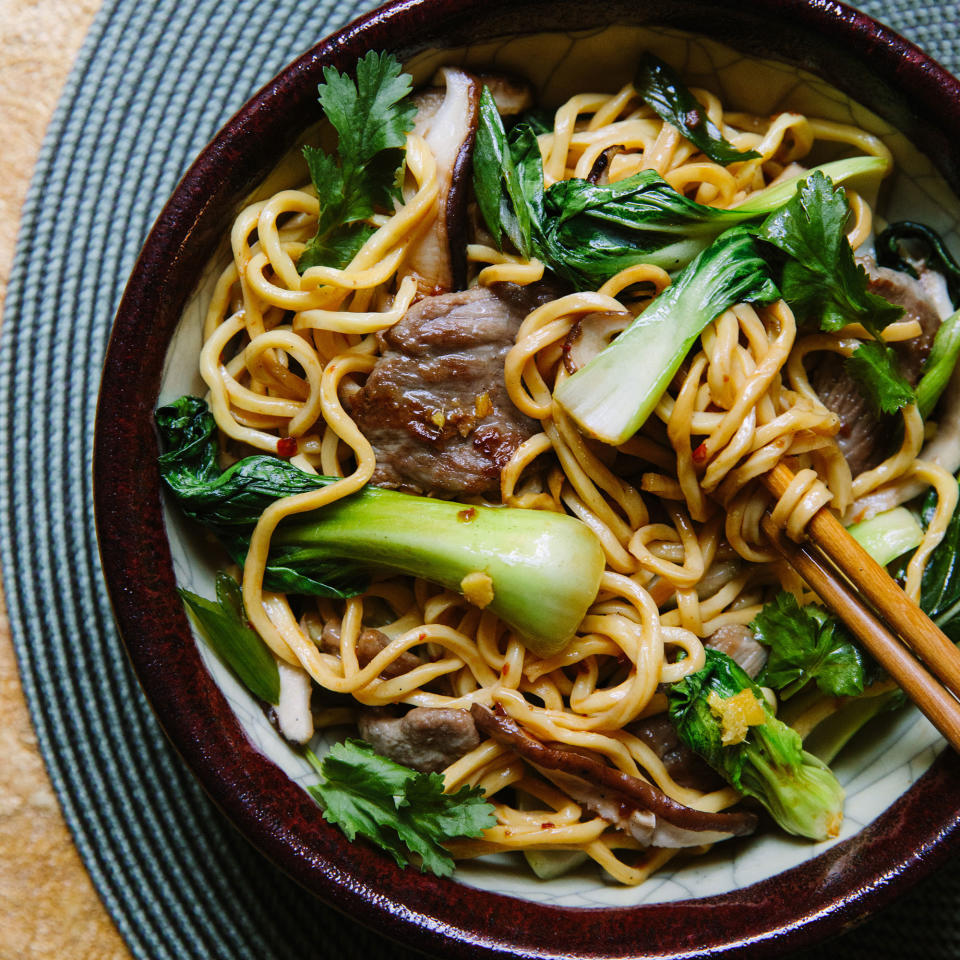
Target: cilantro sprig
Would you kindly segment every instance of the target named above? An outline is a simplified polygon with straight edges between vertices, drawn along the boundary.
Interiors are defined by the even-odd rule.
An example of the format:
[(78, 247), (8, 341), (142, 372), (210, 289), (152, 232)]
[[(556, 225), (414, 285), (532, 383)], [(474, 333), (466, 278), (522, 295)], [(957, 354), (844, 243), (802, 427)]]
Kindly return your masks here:
[(869, 278), (862, 266), (857, 264), (845, 232), (850, 210), (844, 191), (817, 170), (800, 184), (795, 195), (783, 208), (768, 216), (757, 235), (785, 254), (779, 285), (782, 293), (800, 323), (817, 323), (822, 330), (834, 332), (851, 323), (860, 323), (876, 339), (862, 343), (846, 363), (847, 371), (879, 411), (891, 414), (915, 400), (914, 391), (899, 371), (895, 352), (880, 340), (882, 330), (902, 315), (903, 309), (868, 291)]
[(494, 809), (479, 789), (464, 786), (454, 794), (444, 794), (442, 775), (417, 772), (379, 755), (364, 741), (350, 739), (335, 745), (321, 762), (310, 750), (306, 756), (322, 778), (321, 782), (307, 789), (321, 807), (325, 820), (339, 826), (351, 842), (359, 834), (389, 853), (400, 867), (407, 866), (409, 854), (419, 855), (421, 872), (430, 871), (439, 876), (448, 876), (453, 872), (454, 862), (442, 845), (443, 841), (460, 836), (476, 837), (495, 824)]
[(355, 80), (331, 67), (324, 67), (324, 82), (318, 86), (319, 101), (324, 113), (338, 134), (338, 149), (335, 155), (307, 145), (303, 151), (319, 203), (320, 211), (317, 232), (299, 258), (299, 271), (318, 265), (345, 267), (375, 230), (365, 222), (378, 208), (389, 208), (399, 195), (397, 185), (406, 134), (413, 126), (416, 106), (406, 100), (411, 88), (411, 79), (393, 56), (370, 51), (358, 61)]
[(781, 700), (787, 700), (812, 680), (823, 693), (833, 696), (857, 696), (863, 692), (870, 665), (845, 628), (825, 611), (815, 606), (800, 607), (793, 595), (782, 591), (772, 602), (766, 604), (751, 625), (757, 640), (769, 647), (769, 658), (757, 682), (776, 690)]

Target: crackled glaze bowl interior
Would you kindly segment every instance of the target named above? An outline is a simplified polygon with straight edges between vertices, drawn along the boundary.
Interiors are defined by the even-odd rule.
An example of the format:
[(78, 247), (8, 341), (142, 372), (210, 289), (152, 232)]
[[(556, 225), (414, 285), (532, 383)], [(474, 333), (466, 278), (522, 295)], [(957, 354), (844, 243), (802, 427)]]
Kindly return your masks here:
[[(255, 108), (245, 114), (255, 145), (246, 157), (237, 135), (209, 151), (201, 175), (238, 159), (244, 170), (215, 201), (216, 217), (203, 210), (197, 179), (189, 175), (152, 236), (132, 284), (159, 270), (176, 304), (149, 333), (136, 333), (135, 309), (150, 301), (151, 291), (138, 288), (122, 306), (107, 371), (132, 362), (138, 347), (155, 367), (124, 428), (139, 441), (125, 456), (143, 466), (133, 494), (105, 470), (107, 450), (116, 457), (120, 436), (98, 436), (98, 509), (105, 566), (122, 632), (161, 720), (207, 787), (249, 837), (309, 888), (379, 928), (427, 950), (484, 953), (508, 948), (520, 955), (578, 955), (591, 945), (597, 956), (687, 956), (708, 947), (761, 953), (824, 934), (891, 896), (890, 878), (917, 877), (944, 855), (957, 824), (943, 792), (960, 779), (952, 754), (934, 763), (943, 743), (924, 718), (911, 709), (873, 725), (834, 765), (847, 793), (845, 828), (837, 840), (815, 845), (770, 832), (718, 846), (707, 856), (679, 859), (639, 888), (619, 888), (588, 868), (546, 884), (531, 877), (518, 858), (503, 857), (461, 865), (453, 882), (402, 873), (373, 851), (349, 845), (324, 823), (303, 788), (315, 778), (306, 763), (279, 738), (259, 706), (201, 641), (194, 646), (171, 584), (209, 596), (220, 559), (177, 512), (163, 508), (163, 528), (147, 537), (162, 566), (154, 578), (124, 566), (113, 527), (139, 496), (155, 512), (157, 491), (148, 418), (156, 402), (205, 390), (195, 370), (204, 312), (228, 253), (225, 240), (235, 210), (252, 199), (305, 180), (295, 138), (310, 138), (310, 97), (320, 68), (306, 57), (265, 95), (295, 89), (297, 126), (280, 146), (265, 141)], [(650, 49), (676, 68), (688, 83), (716, 91), (728, 106), (762, 114), (791, 110), (857, 125), (881, 137), (894, 155), (897, 173), (883, 186), (882, 218), (922, 220), (935, 226), (957, 248), (960, 205), (946, 178), (955, 179), (960, 160), (910, 113), (911, 90), (898, 102), (891, 76), (855, 81), (851, 64), (814, 49), (817, 30), (843, 44), (870, 20), (842, 16), (834, 22), (813, 4), (765, 4), (729, 28), (724, 43), (691, 30), (718, 14), (719, 4), (668, 4), (659, 11), (623, 10), (618, 23), (560, 30), (558, 13), (530, 4), (529, 33), (511, 35), (493, 10), (491, 25), (478, 31), (468, 23), (473, 3), (421, 3), (394, 6), (398, 41), (387, 45), (369, 25), (320, 53), (344, 68), (364, 49), (365, 28), (374, 46), (396, 48), (417, 82), (427, 82), (439, 64), (453, 63), (515, 73), (533, 82), (541, 103), (552, 107), (579, 90), (615, 90), (631, 77), (640, 52)], [(723, 920), (708, 926), (695, 909), (707, 903), (727, 909)], [(427, 15), (453, 6), (463, 15), (452, 30)], [(762, 33), (762, 16), (782, 16), (777, 30)], [(189, 675), (196, 686), (189, 694), (168, 687)], [(452, 912), (450, 898), (468, 897), (472, 910)], [(194, 234), (180, 234), (188, 210), (195, 209)], [(134, 612), (129, 594), (139, 590), (148, 607)], [(908, 826), (908, 811), (923, 809), (926, 821)], [(164, 248), (173, 252), (170, 264), (156, 263)], [(934, 99), (944, 93), (935, 85), (923, 95)], [(107, 395), (105, 403), (116, 408), (124, 399)], [(861, 57), (854, 44), (843, 56)], [(936, 166), (921, 147), (937, 155)]]
[[(438, 66), (449, 63), (522, 75), (537, 87), (539, 103), (554, 106), (583, 90), (616, 90), (629, 80), (641, 52), (650, 49), (679, 69), (689, 83), (715, 91), (727, 105), (762, 115), (789, 110), (856, 125), (882, 138), (894, 154), (897, 169), (882, 207), (889, 220), (912, 218), (931, 223), (954, 240), (960, 219), (960, 204), (926, 158), (889, 124), (808, 72), (772, 61), (747, 57), (720, 43), (680, 31), (619, 26), (600, 30), (538, 34), (446, 51), (425, 51), (405, 65), (418, 82), (427, 82)], [(930, 764), (942, 741), (926, 720), (910, 710), (891, 723), (873, 728), (835, 763), (847, 794), (845, 824), (839, 839), (816, 846), (770, 831), (749, 840), (718, 845), (709, 857), (682, 859), (637, 889), (616, 887), (590, 868), (547, 883), (535, 879), (517, 856), (461, 864), (456, 879), (482, 888), (545, 903), (576, 907), (589, 907), (651, 903), (727, 892), (782, 872), (861, 830), (905, 791)], [(171, 345), (160, 394), (162, 403), (188, 392), (202, 396), (206, 389), (195, 368), (205, 312), (228, 254), (219, 251), (186, 308)], [(316, 779), (307, 762), (282, 742), (256, 702), (201, 641), (204, 660), (253, 743), (303, 787)], [(165, 513), (177, 579), (186, 588), (206, 596), (212, 595), (217, 560), (198, 547), (175, 507)], [(302, 183), (305, 167), (295, 149), (250, 200)]]

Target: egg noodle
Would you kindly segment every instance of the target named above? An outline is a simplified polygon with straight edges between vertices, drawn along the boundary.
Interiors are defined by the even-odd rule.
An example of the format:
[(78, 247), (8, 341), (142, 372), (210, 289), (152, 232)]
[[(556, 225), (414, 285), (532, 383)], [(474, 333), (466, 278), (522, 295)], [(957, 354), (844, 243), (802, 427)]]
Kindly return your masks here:
[[(734, 306), (707, 327), (645, 427), (615, 451), (586, 440), (552, 398), (564, 376), (563, 345), (577, 319), (595, 312), (640, 312), (671, 280), (661, 268), (643, 264), (621, 271), (598, 290), (559, 297), (528, 314), (505, 363), (504, 378), (514, 405), (541, 425), (501, 470), (501, 498), (504, 505), (573, 514), (595, 531), (607, 558), (599, 593), (573, 639), (554, 657), (538, 658), (495, 615), (429, 583), (400, 577), (377, 581), (362, 595), (344, 601), (312, 600), (295, 615), (286, 596), (264, 590), (263, 577), (272, 535), (283, 518), (322, 507), (363, 488), (375, 470), (375, 453), (346, 410), (380, 354), (377, 333), (400, 320), (418, 296), (416, 278), (404, 272), (407, 255), (438, 215), (437, 165), (423, 138), (411, 133), (406, 141), (406, 203), (368, 221), (377, 228), (346, 269), (315, 266), (298, 273), (297, 259), (316, 230), (318, 203), (311, 186), (280, 192), (241, 211), (232, 228), (232, 262), (220, 275), (205, 323), (200, 369), (218, 427), (231, 444), (276, 454), (280, 438), (296, 438), (294, 465), (342, 480), (321, 489), (277, 501), (264, 511), (253, 534), (242, 575), (243, 600), (252, 625), (279, 659), (306, 671), (316, 684), (366, 705), (499, 706), (534, 736), (599, 756), (626, 773), (653, 782), (670, 797), (699, 811), (722, 811), (740, 799), (732, 787), (705, 793), (675, 783), (658, 755), (627, 726), (667, 708), (660, 684), (676, 682), (704, 665), (703, 640), (725, 624), (749, 624), (776, 587), (815, 599), (770, 548), (760, 530), (761, 517), (772, 505), (774, 521), (798, 540), (808, 519), (824, 504), (851, 518), (865, 496), (919, 481), (939, 493), (937, 511), (907, 573), (907, 593), (916, 601), (924, 561), (941, 538), (957, 501), (957, 484), (947, 471), (918, 459), (925, 429), (915, 405), (902, 410), (903, 438), (894, 455), (854, 479), (834, 439), (840, 422), (811, 388), (803, 361), (817, 351), (851, 354), (862, 329), (799, 336), (788, 305)], [(615, 94), (576, 94), (556, 111), (552, 131), (539, 136), (547, 186), (563, 178), (586, 177), (603, 151), (618, 146), (606, 172), (611, 182), (653, 168), (674, 188), (700, 203), (731, 208), (777, 180), (794, 177), (817, 142), (841, 143), (849, 153), (891, 158), (882, 142), (860, 129), (790, 113), (767, 117), (727, 112), (714, 94), (695, 89), (710, 118), (736, 148), (761, 154), (725, 167), (712, 162), (640, 101), (630, 83)], [(677, 851), (647, 848), (585, 809), (505, 746), (488, 739), (444, 771), (446, 789), (479, 785), (495, 805), (497, 824), (479, 839), (451, 843), (455, 857), (536, 848), (582, 850), (621, 883), (639, 884)], [(542, 278), (544, 266), (476, 243), (467, 249), (475, 284), (529, 284)], [(362, 667), (356, 643), (372, 608), (390, 644)], [(797, 478), (776, 504), (758, 478), (787, 458)], [(848, 190), (854, 221), (848, 237), (855, 250), (872, 233), (870, 206)], [(322, 651), (316, 630), (330, 620), (340, 621), (340, 655)], [(384, 669), (414, 647), (425, 655), (418, 666), (388, 678)], [(317, 715), (321, 726), (348, 722), (351, 710), (329, 709)], [(918, 323), (888, 326), (888, 341), (918, 336)]]

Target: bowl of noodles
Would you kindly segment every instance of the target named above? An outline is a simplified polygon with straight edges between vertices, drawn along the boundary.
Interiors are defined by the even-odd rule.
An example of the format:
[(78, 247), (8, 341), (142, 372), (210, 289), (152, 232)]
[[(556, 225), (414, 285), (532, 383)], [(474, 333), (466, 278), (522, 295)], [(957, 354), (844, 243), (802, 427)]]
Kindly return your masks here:
[[(938, 865), (956, 845), (957, 758), (765, 539), (764, 514), (798, 541), (810, 516), (826, 504), (950, 634), (960, 447), (956, 268), (949, 253), (960, 221), (960, 84), (909, 43), (849, 7), (763, 2), (737, 12), (714, 2), (584, 5), (421, 0), (384, 6), (313, 48), (249, 101), (184, 176), (147, 241), (118, 312), (101, 389), (94, 468), (100, 551), (118, 623), (143, 686), (171, 738), (217, 803), (256, 846), (311, 891), (358, 920), (421, 949), (454, 956), (697, 956), (707, 951), (767, 955), (840, 931)], [(797, 475), (788, 497), (773, 498), (762, 477), (782, 462)]]

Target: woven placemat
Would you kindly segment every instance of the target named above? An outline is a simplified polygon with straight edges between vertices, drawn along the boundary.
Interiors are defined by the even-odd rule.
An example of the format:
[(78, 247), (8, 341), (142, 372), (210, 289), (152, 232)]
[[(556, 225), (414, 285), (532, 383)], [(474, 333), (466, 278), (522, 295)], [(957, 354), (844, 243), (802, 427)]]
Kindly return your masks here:
[[(95, 884), (134, 956), (154, 960), (201, 958), (275, 960), (388, 955), (402, 959), (409, 954), (319, 904), (254, 851), (217, 812), (168, 745), (133, 676), (115, 630), (100, 571), (92, 518), (90, 468), (97, 387), (109, 329), (127, 276), (155, 217), (189, 163), (230, 114), (289, 60), (370, 6), (365, 0), (306, 4), (290, 0), (153, 0), (106, 0), (82, 49), (48, 132), (25, 209), (3, 325), (0, 353), (0, 438), (5, 462), (0, 485), (0, 550), (11, 626), (23, 683), (42, 751), (73, 836)], [(850, 958), (960, 957), (960, 865), (942, 871), (839, 944)], [(910, 37), (955, 71), (960, 67), (960, 14), (954, 2), (917, 5), (907, 0), (877, 0), (861, 6)]]

